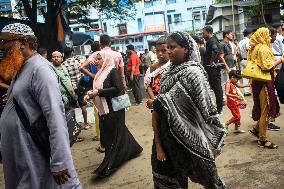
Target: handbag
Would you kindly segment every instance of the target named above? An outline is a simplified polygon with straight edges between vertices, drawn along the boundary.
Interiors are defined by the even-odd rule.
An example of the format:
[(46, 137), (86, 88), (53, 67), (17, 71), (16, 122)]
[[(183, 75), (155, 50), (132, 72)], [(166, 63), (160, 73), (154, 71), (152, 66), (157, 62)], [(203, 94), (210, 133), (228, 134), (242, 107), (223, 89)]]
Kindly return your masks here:
[(272, 78), (270, 72), (271, 71), (265, 71), (261, 70), (261, 68), (256, 64), (253, 61), (249, 60), (248, 60), (245, 68), (242, 73), (242, 77), (250, 79), (259, 81), (263, 81), (267, 82), (272, 80)]
[[(250, 79), (259, 81), (263, 81), (267, 82), (272, 80), (272, 79), (270, 71), (264, 71), (259, 67), (255, 61), (258, 61), (256, 59), (254, 61), (249, 59), (247, 60), (247, 64), (245, 68), (242, 73), (242, 77)], [(261, 46), (262, 45), (258, 45), (254, 50), (258, 50)]]
[(118, 111), (122, 110), (126, 108), (129, 108), (131, 105), (130, 99), (128, 95), (129, 94), (125, 94), (117, 97), (113, 97), (111, 100), (112, 105), (113, 109), (113, 111)]
[[(42, 115), (38, 118), (34, 125), (31, 125), (23, 110), (22, 109), (15, 98), (13, 98), (13, 102), (15, 107), (15, 109), (21, 121), (24, 128), (29, 134), (40, 152), (47, 161), (49, 161), (51, 156), (51, 151), (50, 146), (49, 135), (50, 137), (49, 129), (47, 126), (47, 122), (45, 117)], [(75, 112), (73, 109), (68, 111), (65, 113), (68, 130), (70, 143), (70, 147), (74, 144), (77, 138), (81, 131), (81, 127), (80, 126), (77, 122), (75, 118)]]

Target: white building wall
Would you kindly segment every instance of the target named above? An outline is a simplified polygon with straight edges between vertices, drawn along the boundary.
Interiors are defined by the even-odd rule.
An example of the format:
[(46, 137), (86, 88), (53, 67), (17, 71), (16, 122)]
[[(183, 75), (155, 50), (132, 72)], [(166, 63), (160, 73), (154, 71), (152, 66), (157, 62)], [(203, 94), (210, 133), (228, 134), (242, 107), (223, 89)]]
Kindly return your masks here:
[[(119, 36), (119, 30), (118, 25), (126, 23), (127, 27), (127, 34), (136, 34), (142, 32), (165, 31), (169, 32), (180, 31), (186, 31), (199, 30), (203, 28), (205, 24), (206, 15), (208, 11), (209, 6), (212, 4), (212, 0), (178, 0), (174, 3), (169, 3), (175, 0), (157, 0), (153, 2), (153, 6), (147, 6), (147, 2), (140, 2), (136, 4), (137, 13), (134, 19), (130, 20), (121, 21), (117, 21), (106, 18), (100, 18), (99, 17), (95, 9), (90, 9), (90, 18), (95, 19), (99, 18), (100, 20), (99, 22), (100, 28), (103, 28), (103, 24), (105, 23), (107, 27), (106, 33), (111, 36)], [(135, 46), (138, 51), (149, 48), (149, 42), (154, 41), (160, 36), (156, 35), (143, 35), (141, 36), (129, 37), (126, 39), (121, 39), (117, 40), (113, 45), (114, 48), (120, 51), (124, 52), (127, 44), (132, 44)], [(138, 25), (138, 19), (142, 21), (139, 29)], [(136, 41), (138, 37), (142, 37), (142, 40)]]
[[(154, 6), (147, 7), (146, 3), (141, 2), (136, 4), (137, 14), (134, 20), (122, 21), (120, 22), (107, 19), (102, 19), (102, 23), (105, 22), (107, 23), (107, 33), (111, 36), (115, 36), (119, 35), (119, 33), (117, 25), (120, 23), (127, 23), (127, 33), (130, 34), (139, 33), (138, 23), (137, 19), (141, 18), (142, 24), (142, 32), (162, 30), (163, 29), (171, 32), (176, 31), (190, 31), (198, 29), (202, 29), (205, 23), (205, 12), (207, 15), (208, 7), (212, 4), (212, 0), (176, 0), (176, 3), (168, 4), (167, 5), (166, 0), (159, 1), (153, 1)], [(179, 23), (174, 23), (176, 15), (180, 15)], [(195, 20), (192, 13), (199, 14), (199, 20)], [(168, 19), (168, 15), (171, 16), (172, 24)]]

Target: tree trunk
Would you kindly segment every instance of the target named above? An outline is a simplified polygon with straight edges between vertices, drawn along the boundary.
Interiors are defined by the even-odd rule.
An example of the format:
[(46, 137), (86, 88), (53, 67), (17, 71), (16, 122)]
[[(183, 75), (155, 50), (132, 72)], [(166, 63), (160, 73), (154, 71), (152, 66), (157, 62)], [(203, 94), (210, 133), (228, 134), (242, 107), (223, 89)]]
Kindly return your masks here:
[(264, 24), (267, 26), (267, 24), (264, 13), (264, 5), (262, 0), (260, 0), (261, 6), (261, 13)]
[(32, 8), (30, 5), (29, 0), (22, 0), (26, 14), (29, 19), (31, 28), (32, 28), (35, 33), (35, 34), (38, 39), (38, 43), (39, 47), (47, 48), (48, 52), (49, 57), (50, 57), (52, 52), (59, 49), (60, 48), (57, 41), (57, 32), (56, 19), (56, 15), (58, 12), (57, 7), (54, 6), (59, 4), (57, 2), (55, 5), (55, 0), (47, 0), (47, 11), (45, 15), (45, 20), (44, 27), (39, 27), (40, 23), (37, 23), (37, 0), (32, 0)]

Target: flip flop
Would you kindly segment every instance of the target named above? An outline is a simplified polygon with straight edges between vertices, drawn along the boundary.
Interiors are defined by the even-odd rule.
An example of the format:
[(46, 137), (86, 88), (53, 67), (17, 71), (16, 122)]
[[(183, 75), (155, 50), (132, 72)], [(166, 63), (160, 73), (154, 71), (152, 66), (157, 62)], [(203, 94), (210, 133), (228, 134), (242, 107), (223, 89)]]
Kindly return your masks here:
[(96, 148), (97, 151), (101, 153), (104, 153), (105, 151), (105, 149), (100, 146)]
[(88, 124), (87, 124), (83, 127), (82, 128), (83, 130), (87, 130), (91, 128), (92, 127)]
[(80, 137), (79, 136), (76, 140), (76, 142), (80, 142), (84, 141), (84, 138)]

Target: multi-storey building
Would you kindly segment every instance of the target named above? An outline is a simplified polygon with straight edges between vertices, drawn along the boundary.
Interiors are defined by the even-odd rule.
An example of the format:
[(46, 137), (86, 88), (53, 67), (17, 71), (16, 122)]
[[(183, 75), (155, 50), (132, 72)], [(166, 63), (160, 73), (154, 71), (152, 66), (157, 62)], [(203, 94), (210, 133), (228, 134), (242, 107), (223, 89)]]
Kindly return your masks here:
[[(164, 34), (176, 31), (192, 31), (199, 32), (205, 24), (209, 6), (212, 4), (212, 0), (202, 0), (204, 1), (196, 0), (146, 0), (135, 4), (137, 11), (137, 13), (134, 19), (123, 22), (119, 22), (105, 18), (99, 18), (98, 15), (94, 9), (90, 9), (90, 18), (94, 20), (93, 24), (94, 28), (86, 31), (93, 32), (101, 31), (108, 34), (113, 37), (113, 46), (116, 50), (125, 52), (127, 44), (133, 44), (137, 51), (143, 51), (151, 46), (154, 41), (160, 36)], [(73, 24), (72, 29), (74, 31), (82, 31), (82, 28)]]
[(236, 38), (241, 39), (243, 36), (243, 31), (247, 28), (256, 29), (260, 27), (267, 27), (267, 24), (271, 26), (275, 23), (280, 22), (280, 3), (274, 2), (269, 3), (264, 7), (264, 11), (265, 15), (264, 16), (266, 23), (264, 23), (263, 17), (260, 13), (260, 11), (253, 13), (248, 14), (252, 7), (258, 3), (254, 0), (241, 0), (239, 1), (235, 1), (232, 3), (215, 4), (210, 6), (207, 17), (206, 24), (212, 25), (214, 31), (216, 35), (219, 39), (222, 39), (222, 32), (225, 30), (230, 30), (234, 32)]
[[(204, 25), (206, 21), (206, 17), (209, 7), (212, 3), (212, 0), (145, 0), (135, 4), (137, 11), (137, 13), (134, 19), (120, 22), (102, 17), (100, 18), (97, 13), (96, 10), (91, 8), (89, 17), (91, 22), (87, 23), (77, 18), (73, 18), (71, 14), (69, 15), (70, 19), (70, 26), (73, 32), (88, 32), (95, 37), (102, 33), (106, 33), (113, 37), (113, 47), (117, 50), (125, 52), (126, 46), (131, 43), (135, 46), (138, 51), (143, 51), (151, 46), (154, 41), (160, 36), (166, 33), (177, 31), (199, 31)], [(0, 0), (0, 12), (1, 16), (5, 16), (14, 17), (12, 9), (13, 0)], [(25, 18), (22, 4), (17, 4), (17, 5), (21, 18)], [(39, 8), (44, 9), (46, 5), (45, 0), (38, 0), (40, 4)], [(38, 22), (43, 22), (43, 19), (41, 15), (41, 11), (39, 10)], [(72, 9), (68, 12), (72, 14)]]

